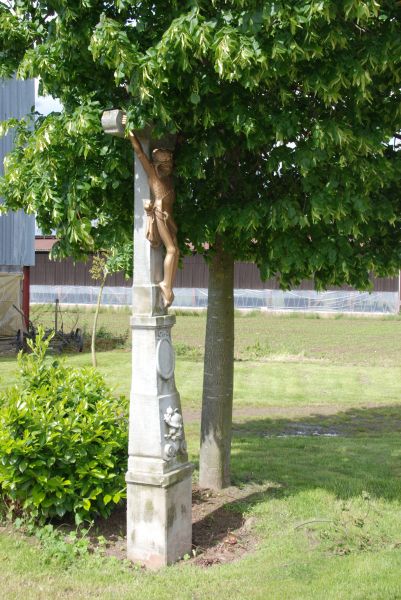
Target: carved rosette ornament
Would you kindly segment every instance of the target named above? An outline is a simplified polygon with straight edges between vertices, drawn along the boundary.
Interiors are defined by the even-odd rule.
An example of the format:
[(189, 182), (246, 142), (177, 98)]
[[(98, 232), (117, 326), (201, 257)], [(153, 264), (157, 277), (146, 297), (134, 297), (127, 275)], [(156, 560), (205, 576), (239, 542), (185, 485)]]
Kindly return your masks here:
[(164, 438), (169, 441), (164, 445), (164, 453), (166, 460), (170, 460), (181, 453), (185, 453), (187, 449), (187, 445), (184, 438), (183, 421), (182, 416), (177, 408), (173, 409), (170, 405), (163, 416), (166, 427), (167, 433), (165, 433)]

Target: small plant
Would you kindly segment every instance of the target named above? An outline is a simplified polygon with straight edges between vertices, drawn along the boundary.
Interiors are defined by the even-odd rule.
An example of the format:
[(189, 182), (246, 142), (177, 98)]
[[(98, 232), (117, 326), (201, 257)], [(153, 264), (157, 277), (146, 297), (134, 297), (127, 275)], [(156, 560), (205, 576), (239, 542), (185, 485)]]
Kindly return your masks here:
[(380, 548), (388, 546), (392, 541), (381, 531), (375, 518), (370, 516), (371, 498), (368, 492), (364, 491), (359, 498), (348, 504), (344, 502), (339, 513), (336, 518), (328, 521), (330, 524), (321, 529), (319, 533), (320, 539), (325, 543), (327, 550), (334, 554), (341, 555), (345, 555), (357, 552), (363, 552), (374, 551)]
[(74, 562), (76, 558), (87, 555), (89, 551), (90, 541), (87, 535), (89, 529), (82, 528), (76, 531), (72, 531), (67, 535), (63, 532), (56, 529), (49, 523), (43, 527), (38, 527), (32, 532), (39, 541), (41, 548), (41, 560), (45, 563), (49, 563), (56, 560), (67, 566)]
[(100, 554), (104, 553), (107, 547), (107, 542), (106, 538), (102, 535), (98, 535), (100, 536), (97, 536), (97, 547), (98, 551)]
[(31, 354), (19, 354), (18, 361), (21, 377), (21, 384), (8, 389), (0, 398), (0, 495), (14, 516), (21, 515), (40, 523), (50, 518), (73, 515), (77, 524), (98, 514), (108, 516), (113, 505), (119, 502), (124, 495), (124, 475), (126, 468), (127, 424), (127, 407), (126, 398), (114, 398), (100, 374), (95, 369), (70, 369), (58, 360), (49, 361), (45, 359), (50, 339), (44, 340), (44, 332), (40, 329), (35, 342), (29, 341)]
[(249, 358), (252, 359), (257, 359), (266, 357), (271, 351), (267, 343), (262, 343), (258, 340), (252, 345), (246, 347), (246, 352)]
[(176, 355), (187, 359), (196, 360), (200, 360), (202, 357), (202, 348), (194, 346), (179, 342), (175, 342), (175, 349)]
[(96, 335), (98, 339), (103, 339), (110, 340), (114, 338), (113, 334), (104, 326), (100, 326), (97, 331)]
[(101, 307), (101, 302), (104, 288), (109, 274), (117, 272), (121, 270), (125, 270), (126, 275), (132, 272), (132, 247), (131, 242), (121, 245), (118, 249), (113, 248), (109, 251), (104, 251), (94, 256), (90, 273), (93, 280), (100, 282), (100, 284), (92, 329), (91, 342), (91, 347), (92, 363), (93, 367), (97, 367), (96, 352), (96, 337), (99, 337), (99, 332), (97, 335), (97, 323)]

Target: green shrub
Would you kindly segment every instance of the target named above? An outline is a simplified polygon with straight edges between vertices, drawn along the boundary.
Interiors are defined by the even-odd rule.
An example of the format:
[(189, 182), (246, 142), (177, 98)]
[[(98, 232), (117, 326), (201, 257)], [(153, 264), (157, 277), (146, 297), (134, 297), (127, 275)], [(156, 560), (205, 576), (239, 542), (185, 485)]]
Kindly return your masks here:
[(202, 360), (202, 348), (196, 346), (192, 346), (185, 343), (179, 342), (175, 342), (174, 346), (175, 350), (177, 356), (192, 360)]
[(98, 514), (108, 516), (113, 505), (121, 500), (125, 489), (124, 479), (127, 451), (127, 402), (125, 398), (114, 398), (101, 376), (95, 369), (71, 369), (58, 360), (48, 361), (45, 357), (50, 339), (44, 340), (44, 332), (40, 330), (35, 342), (30, 344), (32, 353), (19, 355), (18, 359), (22, 384), (12, 387), (0, 396), (0, 493), (13, 512), (20, 512), (29, 519), (42, 522), (49, 518), (73, 515), (77, 524)]

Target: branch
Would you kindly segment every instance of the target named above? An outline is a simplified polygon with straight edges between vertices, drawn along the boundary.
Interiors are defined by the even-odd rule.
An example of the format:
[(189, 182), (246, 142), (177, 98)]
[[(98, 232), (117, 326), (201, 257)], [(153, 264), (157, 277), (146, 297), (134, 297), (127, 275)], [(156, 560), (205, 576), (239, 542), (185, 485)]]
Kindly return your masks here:
[(294, 527), (294, 530), (298, 529), (304, 526), (309, 524), (316, 523), (327, 522), (331, 523), (335, 522), (331, 519), (312, 519), (314, 520), (307, 521), (300, 524)]

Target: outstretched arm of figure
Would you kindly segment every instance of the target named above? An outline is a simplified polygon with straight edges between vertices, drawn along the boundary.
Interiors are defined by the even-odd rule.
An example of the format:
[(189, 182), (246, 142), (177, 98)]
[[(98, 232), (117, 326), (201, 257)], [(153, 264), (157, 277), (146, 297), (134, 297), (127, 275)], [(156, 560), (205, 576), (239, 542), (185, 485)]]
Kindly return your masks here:
[(151, 177), (154, 173), (154, 168), (151, 162), (148, 157), (143, 150), (142, 145), (140, 141), (137, 137), (134, 132), (130, 131), (129, 134), (129, 138), (136, 154), (148, 176)]
[[(129, 138), (134, 150), (144, 169), (148, 177), (154, 176), (154, 168), (151, 162), (148, 157), (143, 150), (141, 142), (133, 131), (129, 131)], [(126, 123), (126, 117), (125, 119), (125, 123), (123, 119), (123, 124), (127, 124)]]

